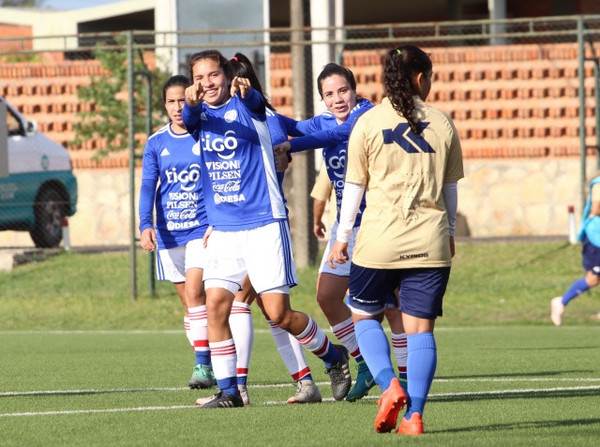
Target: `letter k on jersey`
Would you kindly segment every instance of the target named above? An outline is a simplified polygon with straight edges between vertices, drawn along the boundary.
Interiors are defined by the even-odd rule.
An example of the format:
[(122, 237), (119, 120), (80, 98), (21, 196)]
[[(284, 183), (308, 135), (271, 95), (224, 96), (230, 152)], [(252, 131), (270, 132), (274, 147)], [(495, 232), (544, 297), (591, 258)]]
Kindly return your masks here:
[[(384, 144), (396, 143), (408, 153), (417, 153), (421, 152), (428, 153), (435, 153), (434, 149), (429, 144), (423, 137), (412, 132), (408, 123), (402, 123), (397, 125), (395, 129), (383, 129), (383, 136)], [(428, 126), (429, 123), (421, 122), (419, 126), (421, 130)]]

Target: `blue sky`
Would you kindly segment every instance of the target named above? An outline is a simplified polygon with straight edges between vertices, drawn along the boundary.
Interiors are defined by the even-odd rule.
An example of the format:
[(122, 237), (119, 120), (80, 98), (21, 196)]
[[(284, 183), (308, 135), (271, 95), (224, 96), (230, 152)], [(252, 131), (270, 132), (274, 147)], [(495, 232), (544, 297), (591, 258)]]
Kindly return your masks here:
[(45, 0), (43, 4), (42, 3), (42, 8), (64, 10), (85, 8), (97, 6), (116, 2), (122, 0), (84, 0), (86, 1), (78, 0)]

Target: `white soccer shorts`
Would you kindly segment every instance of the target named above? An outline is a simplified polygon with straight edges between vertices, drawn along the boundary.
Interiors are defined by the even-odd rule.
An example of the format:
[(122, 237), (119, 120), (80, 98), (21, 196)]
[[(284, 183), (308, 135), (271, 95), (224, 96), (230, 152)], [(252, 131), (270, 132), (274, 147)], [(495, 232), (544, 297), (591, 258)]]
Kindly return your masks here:
[(291, 238), (288, 220), (286, 220), (268, 224), (254, 229), (235, 231), (221, 231), (213, 230), (208, 240), (208, 261), (204, 270), (205, 288), (209, 289), (215, 287), (224, 288), (235, 294), (241, 287), (242, 282), (247, 273), (256, 292), (260, 293), (275, 289), (280, 291), (297, 284), (295, 265), (293, 260)]
[(157, 279), (163, 281), (170, 281), (174, 283), (178, 283), (185, 282), (186, 271), (192, 268), (197, 268), (204, 269), (207, 257), (207, 250), (204, 248), (202, 239), (195, 239), (184, 245), (166, 249), (159, 249), (156, 258), (156, 263)]
[(332, 248), (336, 240), (336, 237), (338, 226), (337, 220), (332, 226), (330, 234), (330, 238), (327, 245), (322, 258), (318, 273), (326, 273), (338, 276), (344, 276), (349, 277), (353, 250), (355, 243), (356, 236), (358, 232), (359, 227), (354, 227), (349, 237), (347, 250), (350, 259), (343, 264), (334, 263), (337, 268), (332, 269), (327, 262), (327, 259)]

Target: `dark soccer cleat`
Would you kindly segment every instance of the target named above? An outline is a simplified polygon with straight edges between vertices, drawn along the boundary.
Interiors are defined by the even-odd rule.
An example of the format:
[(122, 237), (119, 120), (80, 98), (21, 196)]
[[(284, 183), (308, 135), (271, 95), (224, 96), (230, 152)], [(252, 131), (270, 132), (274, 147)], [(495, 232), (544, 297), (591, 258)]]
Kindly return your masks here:
[(367, 395), (370, 389), (375, 385), (375, 381), (372, 375), (365, 362), (363, 361), (357, 365), (358, 374), (355, 383), (353, 387), (348, 394), (346, 398), (347, 401), (353, 402), (362, 398)]
[(348, 393), (352, 385), (352, 380), (349, 367), (349, 355), (347, 349), (341, 345), (334, 345), (339, 351), (341, 359), (338, 361), (332, 363), (330, 368), (326, 370), (330, 377), (332, 391), (334, 399), (338, 401), (344, 399)]
[(214, 395), (212, 399), (200, 406), (201, 409), (208, 408), (224, 408), (243, 407), (244, 405), (241, 395), (226, 394), (221, 391)]

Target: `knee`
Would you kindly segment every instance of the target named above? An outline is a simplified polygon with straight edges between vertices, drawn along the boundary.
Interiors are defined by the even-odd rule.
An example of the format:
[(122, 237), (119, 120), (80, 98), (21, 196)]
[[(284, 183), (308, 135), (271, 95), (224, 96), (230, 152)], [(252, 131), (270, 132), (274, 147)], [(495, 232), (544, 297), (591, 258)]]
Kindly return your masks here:
[(281, 328), (287, 330), (291, 326), (292, 318), (292, 312), (285, 310), (274, 311), (276, 312), (271, 311), (268, 315), (268, 318)]

